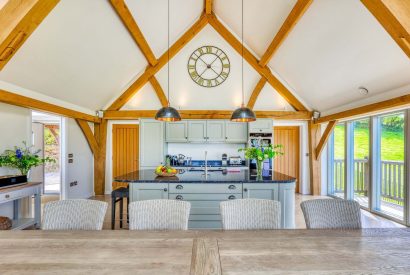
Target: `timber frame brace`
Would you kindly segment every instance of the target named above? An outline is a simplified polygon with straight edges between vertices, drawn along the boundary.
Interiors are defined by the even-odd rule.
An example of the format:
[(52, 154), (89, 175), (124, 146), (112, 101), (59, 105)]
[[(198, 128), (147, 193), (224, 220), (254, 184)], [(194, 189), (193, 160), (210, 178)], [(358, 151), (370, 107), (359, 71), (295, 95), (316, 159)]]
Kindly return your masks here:
[[(212, 0), (204, 0), (204, 10), (198, 21), (193, 24), (161, 57), (157, 59), (148, 44), (127, 6), (124, 0), (110, 0), (113, 7), (146, 59), (149, 65), (142, 75), (109, 106), (108, 111), (119, 111), (148, 81), (152, 85), (162, 105), (166, 104), (167, 100), (162, 89), (154, 75), (168, 62), (168, 52), (171, 59), (209, 23), (239, 54), (242, 54), (241, 49), (241, 42), (218, 20), (213, 11), (213, 5)], [(289, 90), (280, 80), (273, 75), (267, 65), (273, 55), (307, 9), (314, 0), (298, 0), (297, 2), (260, 60), (255, 57), (250, 50), (244, 47), (243, 57), (261, 76), (260, 80), (253, 91), (247, 106), (251, 108), (253, 107), (261, 90), (267, 82), (297, 111), (307, 111), (307, 109)]]

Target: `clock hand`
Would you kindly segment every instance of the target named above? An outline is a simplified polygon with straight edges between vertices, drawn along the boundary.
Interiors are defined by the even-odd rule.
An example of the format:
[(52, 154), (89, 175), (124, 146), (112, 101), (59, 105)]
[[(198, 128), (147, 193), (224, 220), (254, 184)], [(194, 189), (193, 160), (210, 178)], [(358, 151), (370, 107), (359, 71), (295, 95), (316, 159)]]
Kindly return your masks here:
[(209, 65), (200, 57), (197, 58), (202, 61), (208, 68)]
[(219, 75), (211, 66), (211, 70), (214, 71), (217, 76), (219, 76)]
[(220, 57), (218, 56), (208, 65), (210, 66)]

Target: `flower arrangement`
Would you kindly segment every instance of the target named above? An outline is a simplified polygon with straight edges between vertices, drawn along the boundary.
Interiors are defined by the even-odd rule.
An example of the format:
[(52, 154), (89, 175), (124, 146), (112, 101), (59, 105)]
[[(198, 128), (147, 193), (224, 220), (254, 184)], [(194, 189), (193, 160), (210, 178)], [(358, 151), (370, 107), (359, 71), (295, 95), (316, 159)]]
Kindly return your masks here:
[(279, 155), (283, 155), (283, 153), (280, 149), (284, 146), (280, 145), (276, 145), (272, 146), (270, 143), (268, 146), (264, 146), (260, 145), (256, 147), (254, 147), (250, 146), (246, 148), (242, 148), (238, 149), (239, 152), (243, 151), (245, 154), (245, 158), (248, 159), (252, 159), (256, 160), (257, 168), (257, 176), (260, 177), (262, 172), (262, 165), (265, 160), (274, 158)]
[(23, 143), (24, 147), (19, 147), (15, 146), (13, 150), (5, 150), (1, 156), (0, 154), (0, 167), (8, 167), (18, 169), (21, 173), (21, 175), (27, 175), (31, 168), (44, 164), (47, 162), (55, 162), (55, 160), (49, 157), (45, 158), (39, 158), (38, 154), (41, 150), (32, 151), (33, 146), (28, 146), (24, 140)]

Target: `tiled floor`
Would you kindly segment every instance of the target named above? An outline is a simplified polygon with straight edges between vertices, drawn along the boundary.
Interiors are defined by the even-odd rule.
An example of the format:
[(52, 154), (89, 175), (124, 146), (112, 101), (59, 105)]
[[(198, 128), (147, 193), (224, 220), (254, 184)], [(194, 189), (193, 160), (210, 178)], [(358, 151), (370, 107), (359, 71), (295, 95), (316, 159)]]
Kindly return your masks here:
[[(367, 211), (362, 210), (362, 226), (365, 228), (384, 228), (401, 227), (405, 227), (402, 225), (394, 222), (379, 216), (373, 214)], [(295, 216), (296, 228), (306, 228), (302, 211), (300, 207), (300, 202), (307, 200), (322, 198), (328, 198), (330, 197), (325, 197), (305, 195), (296, 194), (295, 207)], [(95, 196), (90, 199), (94, 199), (108, 202), (109, 204), (105, 218), (104, 222), (103, 229), (111, 229), (111, 197), (108, 195), (104, 196)], [(47, 196), (43, 196), (42, 202), (45, 202), (58, 199), (58, 196)], [(117, 204), (116, 222), (115, 229), (119, 229), (119, 208)], [(124, 223), (124, 228), (127, 228), (127, 223)], [(124, 206), (125, 209), (125, 203)]]

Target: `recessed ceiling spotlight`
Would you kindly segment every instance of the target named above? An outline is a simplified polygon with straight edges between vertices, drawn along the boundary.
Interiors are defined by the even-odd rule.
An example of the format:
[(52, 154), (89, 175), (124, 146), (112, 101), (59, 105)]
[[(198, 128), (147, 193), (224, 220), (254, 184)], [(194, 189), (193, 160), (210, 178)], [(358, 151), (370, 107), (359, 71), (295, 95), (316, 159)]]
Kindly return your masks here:
[(367, 88), (363, 87), (359, 87), (358, 90), (360, 94), (364, 95), (368, 95), (369, 94), (369, 90)]

